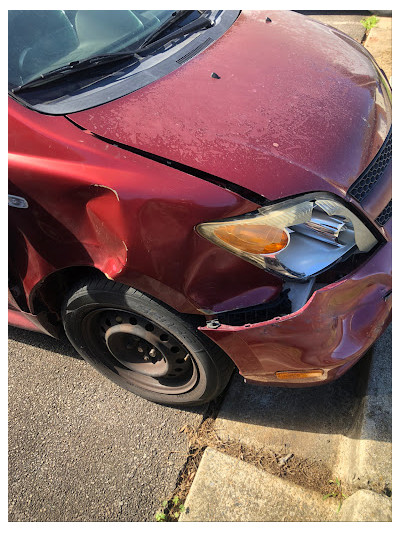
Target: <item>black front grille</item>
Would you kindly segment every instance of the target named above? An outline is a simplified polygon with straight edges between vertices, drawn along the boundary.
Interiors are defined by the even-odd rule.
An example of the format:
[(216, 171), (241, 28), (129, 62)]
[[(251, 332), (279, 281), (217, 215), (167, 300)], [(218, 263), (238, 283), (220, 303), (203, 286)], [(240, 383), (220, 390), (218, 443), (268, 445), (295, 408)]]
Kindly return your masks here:
[(292, 305), (288, 295), (289, 290), (287, 289), (282, 291), (279, 297), (271, 302), (269, 302), (259, 305), (218, 314), (218, 319), (221, 324), (235, 326), (242, 326), (246, 324), (252, 324), (267, 321), (278, 316), (283, 316), (291, 313)]
[(392, 157), (392, 129), (389, 133), (377, 155), (366, 169), (361, 175), (353, 184), (347, 192), (356, 199), (361, 204), (363, 201), (379, 180), (390, 161)]
[(380, 214), (375, 220), (377, 224), (381, 227), (385, 225), (392, 216), (392, 200), (390, 200), (390, 201)]

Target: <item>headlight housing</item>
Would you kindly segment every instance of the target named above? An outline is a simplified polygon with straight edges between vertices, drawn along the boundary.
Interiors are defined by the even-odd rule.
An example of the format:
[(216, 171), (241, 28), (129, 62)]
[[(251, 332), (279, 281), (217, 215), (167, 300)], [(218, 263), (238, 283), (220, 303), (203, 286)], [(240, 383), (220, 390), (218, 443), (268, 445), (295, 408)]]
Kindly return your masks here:
[(326, 193), (313, 193), (260, 208), (255, 212), (231, 219), (226, 219), (221, 221), (200, 223), (196, 228), (197, 232), (207, 239), (261, 268), (291, 279), (306, 280), (325, 270), (351, 253), (370, 251), (378, 241), (360, 219), (337, 199)]

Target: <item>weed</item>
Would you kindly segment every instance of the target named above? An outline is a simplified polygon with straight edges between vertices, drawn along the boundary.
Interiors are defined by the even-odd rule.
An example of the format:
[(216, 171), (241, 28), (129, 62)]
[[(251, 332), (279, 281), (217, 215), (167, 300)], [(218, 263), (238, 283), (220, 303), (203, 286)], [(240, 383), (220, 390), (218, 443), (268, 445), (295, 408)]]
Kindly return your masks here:
[[(179, 429), (179, 433), (186, 433), (188, 436), (188, 449), (186, 462), (179, 474), (176, 489), (171, 493), (170, 500), (162, 502), (162, 510), (155, 517), (157, 521), (177, 521), (179, 517), (185, 510), (183, 502), (185, 501), (201, 460), (203, 454), (209, 442), (201, 442), (194, 437), (189, 439), (190, 428), (186, 425)], [(211, 401), (208, 408), (203, 421), (197, 431), (193, 430), (193, 435), (199, 434), (208, 433), (208, 428), (212, 426), (218, 412), (224, 396), (220, 395), (216, 400)], [(162, 519), (157, 518), (158, 516)]]
[(160, 512), (156, 513), (155, 518), (157, 522), (176, 521), (179, 517), (181, 513), (185, 511), (185, 507), (176, 494), (174, 497), (169, 500), (162, 501), (162, 509)]
[(343, 494), (341, 481), (337, 478), (334, 480), (329, 480), (329, 483), (334, 486), (332, 486), (332, 492), (328, 493), (323, 496), (323, 500), (326, 500), (328, 498), (336, 498), (339, 502), (337, 510), (337, 514), (340, 511), (343, 501), (348, 497), (344, 494)]
[(362, 19), (361, 22), (361, 23), (367, 31), (368, 31), (375, 26), (379, 21), (379, 19), (374, 15), (367, 18)]

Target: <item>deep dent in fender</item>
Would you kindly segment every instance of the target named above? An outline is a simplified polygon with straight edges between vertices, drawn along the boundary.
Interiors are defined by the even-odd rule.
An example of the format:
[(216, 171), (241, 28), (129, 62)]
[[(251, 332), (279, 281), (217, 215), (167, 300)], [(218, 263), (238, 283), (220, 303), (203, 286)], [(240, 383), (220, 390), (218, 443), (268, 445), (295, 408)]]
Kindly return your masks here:
[[(103, 253), (96, 253), (94, 260), (95, 266), (101, 270), (109, 279), (113, 279), (117, 275), (121, 273), (127, 262), (127, 254), (128, 250), (125, 242), (118, 230), (123, 229), (123, 220), (120, 210), (120, 201), (117, 192), (110, 187), (100, 184), (94, 184), (90, 187), (100, 188), (101, 193), (96, 195), (87, 201), (86, 210), (87, 216), (95, 237), (97, 251)], [(89, 245), (93, 246), (92, 241)]]

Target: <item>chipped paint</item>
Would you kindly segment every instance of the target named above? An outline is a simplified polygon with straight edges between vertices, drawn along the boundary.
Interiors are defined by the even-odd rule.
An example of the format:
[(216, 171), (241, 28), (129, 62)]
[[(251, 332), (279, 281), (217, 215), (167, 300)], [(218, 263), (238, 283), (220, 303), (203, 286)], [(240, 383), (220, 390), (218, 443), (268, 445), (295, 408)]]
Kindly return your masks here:
[(113, 192), (115, 195), (119, 203), (119, 200), (120, 202), (119, 196), (117, 192), (117, 191), (110, 187), (103, 184), (93, 184), (93, 186), (97, 187), (101, 187), (109, 190)]

